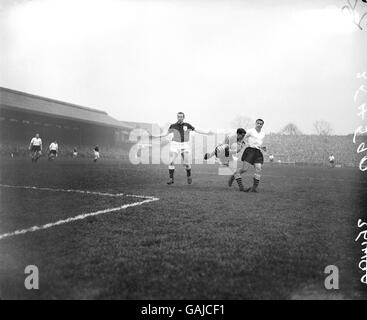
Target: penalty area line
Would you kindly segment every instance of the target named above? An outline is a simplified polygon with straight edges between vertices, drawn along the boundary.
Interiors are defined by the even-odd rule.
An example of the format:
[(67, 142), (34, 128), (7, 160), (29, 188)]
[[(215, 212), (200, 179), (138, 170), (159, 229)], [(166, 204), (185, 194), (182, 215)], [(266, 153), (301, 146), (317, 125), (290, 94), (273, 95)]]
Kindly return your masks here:
[(123, 210), (128, 208), (142, 205), (148, 203), (160, 200), (159, 198), (148, 196), (143, 196), (123, 194), (106, 194), (95, 192), (91, 192), (79, 190), (66, 190), (60, 189), (42, 188), (22, 186), (12, 186), (0, 184), (0, 187), (31, 189), (47, 191), (61, 191), (83, 193), (93, 194), (103, 196), (117, 196), (121, 197), (125, 195), (130, 197), (145, 198), (146, 200), (122, 205), (117, 207), (111, 208), (88, 213), (80, 214), (74, 217), (70, 217), (66, 219), (59, 220), (55, 222), (49, 223), (43, 225), (30, 227), (31, 228), (22, 229), (0, 235), (0, 240), (18, 235), (34, 232), (51, 228), (57, 226), (88, 218), (89, 217), (96, 216), (108, 213), (111, 213)]
[(151, 199), (156, 199), (155, 197), (149, 196), (140, 195), (128, 194), (120, 193), (116, 194), (99, 192), (95, 191), (91, 191), (75, 189), (71, 189), (51, 188), (46, 187), (26, 186), (17, 186), (4, 184), (0, 184), (0, 187), (12, 188), (21, 189), (27, 189), (43, 191), (59, 192), (74, 193), (78, 193), (85, 194), (102, 196), (115, 197), (119, 197), (123, 196), (140, 198)]

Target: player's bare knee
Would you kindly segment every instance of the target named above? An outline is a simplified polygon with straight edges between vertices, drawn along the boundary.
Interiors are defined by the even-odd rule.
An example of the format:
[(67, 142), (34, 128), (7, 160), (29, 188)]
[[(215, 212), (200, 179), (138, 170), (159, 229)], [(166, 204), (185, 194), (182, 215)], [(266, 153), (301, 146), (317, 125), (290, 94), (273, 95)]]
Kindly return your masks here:
[(255, 171), (257, 174), (261, 174), (262, 170), (261, 164), (255, 164)]
[(261, 173), (262, 169), (261, 164), (255, 164), (255, 170), (254, 177), (256, 180), (260, 180), (261, 176)]
[(241, 172), (244, 173), (249, 169), (249, 164), (246, 162), (244, 162), (242, 167)]

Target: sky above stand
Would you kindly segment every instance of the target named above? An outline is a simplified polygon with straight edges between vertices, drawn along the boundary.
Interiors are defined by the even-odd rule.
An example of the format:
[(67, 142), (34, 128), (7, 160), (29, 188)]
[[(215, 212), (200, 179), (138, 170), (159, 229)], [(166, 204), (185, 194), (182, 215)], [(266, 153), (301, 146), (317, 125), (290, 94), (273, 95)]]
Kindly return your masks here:
[[(362, 25), (364, 30), (358, 29), (340, 8), (348, 2), (343, 0), (307, 1), (270, 1), (200, 0), (194, 1), (168, 0), (164, 1), (78, 0), (2, 0), (0, 4), (0, 86), (103, 110), (119, 120), (157, 123), (161, 125), (174, 122), (178, 111), (186, 112), (186, 121), (203, 130), (227, 129), (236, 116), (264, 119), (266, 132), (277, 132), (288, 123), (295, 123), (303, 133), (315, 133), (313, 125), (316, 120), (325, 120), (331, 123), (335, 134), (350, 134), (363, 122), (358, 115), (358, 105), (367, 101), (367, 94), (359, 96), (359, 100), (354, 103), (353, 96), (361, 85), (367, 85), (367, 80), (357, 78), (356, 74), (367, 70), (367, 17)], [(356, 10), (360, 15), (367, 11), (367, 4), (358, 0)]]

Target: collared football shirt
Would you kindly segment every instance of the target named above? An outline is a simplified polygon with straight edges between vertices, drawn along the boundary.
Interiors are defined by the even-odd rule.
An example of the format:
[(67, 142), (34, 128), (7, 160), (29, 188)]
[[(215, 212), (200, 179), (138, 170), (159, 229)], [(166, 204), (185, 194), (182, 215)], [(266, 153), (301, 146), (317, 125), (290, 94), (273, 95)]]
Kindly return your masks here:
[(58, 144), (56, 143), (51, 143), (49, 147), (50, 150), (54, 151), (58, 151)]
[(42, 142), (41, 138), (38, 138), (34, 137), (33, 139), (32, 137), (31, 144), (31, 145), (35, 146), (39, 146), (43, 143)]
[(170, 125), (169, 129), (168, 130), (169, 133), (173, 133), (173, 139), (171, 140), (178, 142), (188, 142), (189, 140), (190, 135), (190, 131), (194, 131), (196, 129), (190, 124), (185, 122), (181, 123), (177, 122), (174, 124)]
[(263, 131), (259, 132), (254, 128), (248, 129), (245, 137), (247, 140), (248, 146), (252, 148), (260, 149), (261, 146), (263, 142), (265, 135), (265, 134)]

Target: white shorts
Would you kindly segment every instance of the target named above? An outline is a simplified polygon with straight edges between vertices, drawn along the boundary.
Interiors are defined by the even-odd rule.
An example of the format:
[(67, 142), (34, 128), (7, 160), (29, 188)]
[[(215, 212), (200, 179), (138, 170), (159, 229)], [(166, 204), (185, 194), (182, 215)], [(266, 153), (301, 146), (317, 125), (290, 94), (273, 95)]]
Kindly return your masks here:
[(179, 154), (183, 152), (191, 152), (189, 142), (181, 142), (171, 141), (170, 146), (170, 152)]
[(101, 158), (100, 157), (100, 153), (96, 151), (94, 151), (94, 157), (97, 159)]

